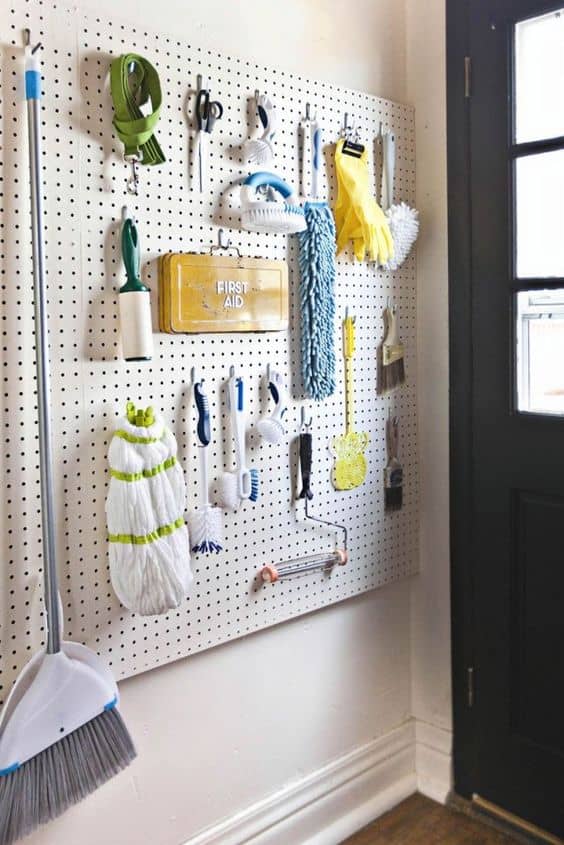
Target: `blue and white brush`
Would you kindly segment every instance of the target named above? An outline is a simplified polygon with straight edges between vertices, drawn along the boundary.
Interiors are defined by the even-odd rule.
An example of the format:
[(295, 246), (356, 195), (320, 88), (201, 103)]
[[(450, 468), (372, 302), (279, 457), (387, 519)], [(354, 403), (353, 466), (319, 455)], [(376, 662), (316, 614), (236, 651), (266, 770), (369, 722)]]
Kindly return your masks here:
[(199, 447), (202, 490), (200, 507), (188, 513), (188, 523), (193, 553), (219, 553), (222, 549), (222, 514), (220, 509), (211, 505), (209, 497), (208, 463), (207, 450), (211, 440), (211, 431), (208, 399), (203, 389), (203, 380), (194, 384), (194, 397), (198, 413), (197, 436)]
[(282, 375), (276, 371), (270, 369), (269, 364), (268, 375), (268, 390), (275, 403), (275, 409), (271, 415), (260, 420), (257, 425), (257, 429), (262, 438), (267, 442), (274, 445), (279, 444), (286, 435), (286, 431), (282, 421), (287, 410), (288, 402), (288, 396)]
[(231, 472), (224, 472), (219, 480), (218, 493), (221, 504), (226, 509), (233, 511), (237, 510), (241, 501), (247, 499), (253, 502), (257, 501), (259, 494), (259, 477), (258, 470), (248, 468), (246, 462), (246, 425), (245, 392), (243, 379), (236, 376), (232, 366), (228, 383), (228, 400), (231, 417), (232, 432), (235, 445), (235, 469)]

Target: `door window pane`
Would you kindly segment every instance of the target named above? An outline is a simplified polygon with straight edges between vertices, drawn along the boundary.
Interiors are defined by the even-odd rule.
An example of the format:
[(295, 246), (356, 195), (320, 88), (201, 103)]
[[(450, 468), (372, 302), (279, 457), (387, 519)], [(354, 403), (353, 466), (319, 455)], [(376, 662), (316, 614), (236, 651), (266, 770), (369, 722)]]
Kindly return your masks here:
[(564, 9), (518, 23), (515, 28), (515, 104), (516, 142), (522, 142), (564, 135)]
[[(516, 236), (517, 276), (523, 278), (564, 277), (564, 150), (526, 156), (516, 159)], [(561, 96), (564, 103), (564, 88)]]
[(549, 414), (564, 415), (564, 289), (537, 291), (522, 291), (517, 294), (516, 358), (517, 370), (517, 410)]

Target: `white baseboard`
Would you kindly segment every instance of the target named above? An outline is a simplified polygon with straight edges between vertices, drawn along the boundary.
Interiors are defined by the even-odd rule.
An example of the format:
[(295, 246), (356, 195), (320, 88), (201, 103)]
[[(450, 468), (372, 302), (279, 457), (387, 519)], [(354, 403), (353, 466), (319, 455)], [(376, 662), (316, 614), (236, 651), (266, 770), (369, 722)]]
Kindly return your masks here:
[(411, 720), (390, 733), (333, 761), (324, 767), (227, 819), (200, 832), (188, 840), (185, 845), (287, 845), (294, 842), (303, 845), (336, 845), (416, 791), (417, 781), (415, 770), (415, 723)]
[(452, 732), (430, 724), (418, 719), (415, 724), (417, 788), (422, 794), (442, 804), (446, 803), (447, 798), (452, 788)]

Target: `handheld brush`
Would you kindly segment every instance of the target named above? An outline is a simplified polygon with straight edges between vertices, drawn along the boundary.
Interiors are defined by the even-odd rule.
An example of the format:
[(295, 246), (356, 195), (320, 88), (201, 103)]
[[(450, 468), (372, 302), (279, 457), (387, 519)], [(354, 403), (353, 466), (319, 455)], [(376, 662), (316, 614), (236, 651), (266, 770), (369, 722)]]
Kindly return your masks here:
[(257, 172), (247, 177), (241, 188), (241, 225), (243, 229), (254, 232), (277, 232), (289, 234), (304, 231), (307, 225), (303, 211), (292, 188), (277, 175), (269, 172)]
[(202, 492), (201, 497), (201, 504), (199, 508), (190, 512), (188, 516), (189, 533), (192, 543), (192, 551), (196, 553), (219, 553), (222, 549), (222, 514), (220, 509), (211, 505), (209, 498), (208, 460), (207, 452), (211, 439), (210, 418), (208, 400), (207, 396), (203, 391), (203, 380), (194, 384), (194, 396), (198, 413), (197, 436), (199, 447)]
[(268, 377), (268, 388), (270, 395), (275, 403), (275, 408), (272, 414), (268, 417), (261, 419), (257, 425), (257, 429), (262, 438), (269, 443), (274, 445), (278, 444), (282, 440), (286, 433), (282, 420), (287, 410), (288, 395), (286, 389), (283, 378), (279, 372), (269, 370)]
[(231, 511), (236, 511), (241, 501), (247, 499), (256, 502), (259, 495), (259, 479), (258, 470), (248, 468), (246, 464), (246, 415), (244, 399), (244, 383), (242, 378), (236, 376), (232, 367), (228, 385), (228, 399), (231, 418), (232, 432), (235, 445), (235, 469), (230, 472), (224, 472), (220, 478), (218, 488), (218, 495), (221, 503), (224, 508)]
[(276, 132), (277, 125), (276, 110), (270, 99), (265, 95), (256, 96), (256, 110), (263, 129), (263, 133), (260, 137), (251, 138), (245, 141), (242, 145), (242, 152), (243, 162), (247, 164), (262, 166), (269, 165), (272, 161), (274, 153), (273, 148), (273, 143)]

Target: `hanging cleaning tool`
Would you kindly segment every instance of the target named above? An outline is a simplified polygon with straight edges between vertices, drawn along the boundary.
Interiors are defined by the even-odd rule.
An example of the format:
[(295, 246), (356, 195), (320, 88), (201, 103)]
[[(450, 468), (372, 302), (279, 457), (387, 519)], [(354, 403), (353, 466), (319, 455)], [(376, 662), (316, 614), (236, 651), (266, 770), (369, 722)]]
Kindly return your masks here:
[(56, 532), (50, 411), (52, 399), (50, 385), (41, 174), (41, 73), (38, 55), (39, 44), (32, 48), (26, 30), (25, 80), (28, 120), (32, 224), (35, 342), (41, 496), (42, 561), (46, 623), (46, 647), (32, 658), (16, 680), (0, 716), (0, 844), (7, 845), (30, 833), (41, 824), (57, 817), (131, 763), (136, 753), (128, 732), (117, 710), (119, 693), (111, 672), (97, 655), (82, 645), (64, 641), (61, 637), (62, 621), (57, 579)]
[(388, 462), (384, 472), (385, 498), (385, 506), (386, 510), (397, 510), (401, 509), (403, 502), (403, 469), (398, 459), (399, 421), (397, 417), (389, 417), (387, 424), (387, 432)]
[(220, 509), (211, 505), (209, 497), (208, 456), (208, 449), (211, 439), (210, 415), (207, 395), (204, 391), (204, 380), (194, 383), (194, 397), (198, 414), (197, 429), (198, 450), (200, 455), (201, 487), (201, 504), (197, 509), (189, 512), (188, 517), (189, 532), (194, 553), (219, 553), (222, 549), (222, 513)]
[(381, 345), (379, 353), (379, 391), (382, 395), (405, 383), (404, 348), (398, 336), (396, 313), (396, 308), (387, 307), (384, 311), (384, 318), (386, 329), (386, 335)]
[(248, 468), (246, 462), (246, 430), (247, 422), (245, 402), (245, 387), (243, 379), (235, 375), (235, 369), (231, 366), (228, 384), (228, 404), (230, 413), (232, 433), (235, 446), (235, 467), (233, 471), (223, 473), (220, 477), (218, 487), (218, 498), (223, 508), (232, 511), (236, 511), (243, 500), (257, 501), (259, 494), (259, 479), (258, 470)]
[(316, 198), (320, 194), (318, 185), (321, 162), (321, 155), (322, 133), (315, 114), (311, 115), (311, 105), (308, 101), (306, 105), (306, 114), (300, 123), (301, 151), (301, 187), (302, 195), (307, 198)]
[(304, 231), (307, 226), (303, 210), (299, 204), (293, 189), (275, 174), (266, 172), (257, 172), (246, 178), (241, 188), (241, 225), (243, 229), (254, 232), (281, 233), (289, 234)]
[(273, 143), (277, 127), (276, 109), (268, 96), (259, 94), (256, 90), (254, 99), (257, 114), (260, 122), (262, 134), (248, 139), (241, 146), (243, 164), (264, 167), (269, 166), (272, 162), (274, 155)]
[(268, 365), (267, 375), (268, 391), (275, 404), (275, 408), (271, 415), (260, 420), (257, 425), (257, 429), (262, 438), (267, 442), (276, 446), (286, 435), (286, 430), (282, 421), (287, 410), (288, 402), (288, 396), (283, 376)]
[(124, 217), (121, 233), (122, 258), (128, 280), (120, 289), (118, 298), (123, 358), (128, 361), (144, 361), (151, 360), (153, 355), (153, 342), (150, 291), (140, 279), (140, 247), (137, 227), (124, 208)]
[(310, 188), (312, 198), (303, 205), (307, 229), (298, 235), (299, 240), (301, 347), (302, 380), (306, 396), (321, 402), (335, 392), (335, 353), (334, 340), (336, 263), (335, 258), (335, 228), (333, 216), (326, 201), (317, 201), (321, 158), (321, 129), (315, 120), (308, 120), (310, 104), (306, 104), (306, 118), (303, 136), (302, 162), (305, 168), (302, 178), (302, 190)]
[(336, 490), (349, 490), (359, 486), (364, 482), (367, 470), (367, 465), (364, 453), (370, 440), (368, 433), (354, 431), (354, 379), (353, 360), (355, 352), (355, 318), (347, 314), (343, 322), (343, 348), (345, 367), (345, 385), (346, 427), (345, 434), (334, 438), (331, 447), (331, 451), (335, 459), (332, 475), (333, 484)]
[(189, 535), (184, 520), (186, 493), (183, 471), (177, 459), (177, 443), (172, 433), (152, 408), (138, 409), (130, 401), (126, 408), (126, 415), (118, 419), (109, 449), (110, 484), (106, 501), (106, 511), (109, 545), (110, 574), (113, 587), (121, 603), (132, 612), (145, 616), (163, 614), (179, 606), (186, 595), (192, 581)]
[(404, 202), (393, 204), (396, 151), (395, 134), (386, 131), (382, 136), (382, 156), (383, 160), (382, 177), (382, 207), (385, 211), (394, 244), (394, 254), (383, 266), (388, 270), (397, 270), (405, 261), (417, 238), (419, 230), (418, 212)]
[(110, 85), (114, 111), (113, 125), (120, 140), (124, 146), (124, 160), (131, 165), (132, 174), (127, 183), (127, 192), (138, 195), (138, 165), (151, 166), (163, 163), (165, 159), (163, 152), (154, 134), (160, 115), (162, 97), (159, 76), (153, 65), (140, 55), (129, 53), (118, 57), (111, 62), (110, 69)]
[(318, 517), (310, 513), (311, 502), (314, 496), (311, 486), (313, 447), (313, 437), (311, 431), (312, 419), (306, 420), (305, 409), (302, 405), (301, 412), (301, 427), (299, 439), (300, 472), (301, 480), (301, 491), (298, 498), (304, 500), (305, 519), (333, 529), (343, 534), (343, 547), (336, 547), (333, 551), (287, 561), (281, 564), (269, 564), (262, 567), (260, 574), (263, 582), (273, 583), (290, 576), (318, 571), (330, 573), (335, 565), (342, 566), (348, 562), (348, 531), (346, 527)]
[(350, 241), (357, 260), (362, 261), (366, 259), (382, 265), (387, 263), (393, 256), (393, 241), (388, 222), (385, 214), (370, 193), (367, 150), (362, 146), (342, 138), (336, 144), (335, 161), (338, 188), (335, 209), (335, 219), (337, 235), (337, 253), (342, 252)]
[(209, 188), (209, 146), (211, 134), (215, 124), (223, 115), (223, 105), (217, 99), (212, 102), (210, 92), (205, 86), (205, 82), (202, 76), (198, 76), (198, 88), (196, 97), (195, 114), (197, 129), (195, 143), (195, 171), (197, 188), (201, 194)]

